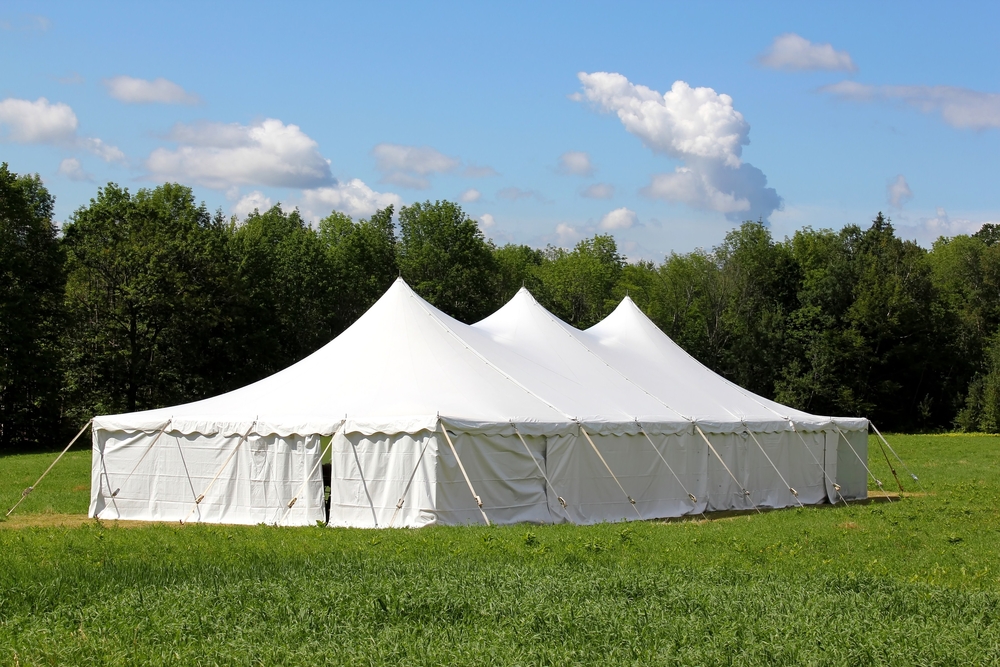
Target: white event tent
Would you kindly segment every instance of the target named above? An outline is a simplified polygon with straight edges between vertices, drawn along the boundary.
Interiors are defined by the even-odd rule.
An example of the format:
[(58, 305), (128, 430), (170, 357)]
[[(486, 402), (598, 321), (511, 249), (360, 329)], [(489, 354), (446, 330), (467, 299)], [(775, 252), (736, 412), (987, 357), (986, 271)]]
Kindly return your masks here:
[(711, 510), (785, 506), (865, 497), (868, 420), (811, 416), (758, 397), (724, 380), (683, 352), (627, 298), (612, 315), (585, 333), (550, 315), (524, 290), (492, 316), (470, 327), (448, 316), (419, 297), (400, 279), (352, 326), (314, 354), (268, 378), (229, 393), (185, 405), (93, 419), (93, 464), (90, 515), (98, 518), (305, 525), (326, 519), (320, 462), (328, 449), (332, 463), (330, 526), (390, 527), (479, 522), (591, 522), (672, 517)]

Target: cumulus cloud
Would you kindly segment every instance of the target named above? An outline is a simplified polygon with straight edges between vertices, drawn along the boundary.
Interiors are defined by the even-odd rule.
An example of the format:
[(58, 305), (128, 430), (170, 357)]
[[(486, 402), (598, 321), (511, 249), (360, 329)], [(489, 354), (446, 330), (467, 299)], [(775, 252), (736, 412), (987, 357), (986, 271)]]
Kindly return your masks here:
[(599, 199), (609, 199), (614, 196), (615, 188), (613, 185), (605, 183), (595, 183), (583, 188), (580, 193), (584, 198)]
[(78, 120), (72, 108), (64, 103), (51, 103), (43, 96), (34, 101), (10, 98), (0, 101), (0, 127), (4, 128), (0, 138), (17, 143), (32, 144), (47, 144), (84, 149), (109, 162), (125, 160), (125, 155), (116, 147), (108, 144), (97, 138), (77, 137)]
[(487, 230), (495, 226), (495, 220), (493, 215), (487, 213), (479, 217), (480, 226), (483, 230)]
[(963, 218), (951, 218), (944, 208), (938, 206), (934, 216), (921, 218), (913, 225), (900, 225), (898, 229), (900, 236), (906, 237), (910, 233), (919, 241), (928, 245), (941, 236), (952, 237), (961, 234), (972, 234), (978, 231), (985, 223), (1000, 224), (1000, 220), (975, 221)]
[(577, 229), (565, 223), (559, 223), (555, 230), (555, 236), (557, 243), (561, 246), (568, 246), (573, 244), (580, 240), (582, 236), (577, 230)]
[(899, 208), (912, 198), (913, 194), (904, 176), (900, 173), (895, 179), (888, 181), (886, 189), (887, 201), (893, 206)]
[(635, 212), (625, 207), (622, 207), (611, 211), (603, 216), (599, 224), (600, 229), (608, 231), (628, 229), (634, 226), (637, 222), (637, 216)]
[(776, 37), (769, 48), (757, 58), (759, 62), (766, 67), (784, 70), (840, 70), (853, 72), (858, 70), (848, 51), (837, 51), (830, 43), (814, 43), (794, 33), (786, 33)]
[(65, 143), (74, 141), (78, 125), (78, 119), (70, 106), (61, 102), (53, 104), (43, 97), (35, 101), (10, 98), (0, 101), (0, 122), (6, 131), (6, 139), (18, 143)]
[(538, 191), (531, 189), (522, 189), (512, 186), (499, 190), (496, 197), (510, 201), (517, 201), (523, 199), (534, 199), (541, 202), (545, 202), (545, 198)]
[(232, 213), (240, 218), (245, 218), (254, 211), (265, 212), (269, 210), (273, 207), (273, 203), (271, 199), (258, 190), (254, 190), (238, 199), (232, 208)]
[(58, 170), (59, 174), (65, 176), (71, 180), (76, 181), (89, 181), (93, 180), (91, 175), (84, 170), (79, 160), (75, 158), (66, 158), (61, 161)]
[(395, 206), (397, 211), (403, 202), (400, 196), (394, 193), (375, 191), (358, 178), (326, 187), (305, 190), (302, 194), (302, 202), (305, 209), (307, 219), (316, 219), (324, 217), (334, 210), (341, 212), (356, 218), (370, 216), (378, 210), (391, 205)]
[(159, 148), (153, 151), (145, 162), (149, 176), (156, 180), (173, 180), (197, 183), (210, 188), (222, 190), (235, 186), (259, 186), (313, 188), (334, 184), (329, 163), (318, 151), (318, 144), (297, 126), (273, 118), (251, 125), (208, 123), (175, 126), (167, 138), (179, 145), (175, 149)]
[(569, 151), (560, 156), (558, 163), (557, 172), (568, 175), (591, 176), (594, 172), (594, 168), (592, 164), (588, 153), (580, 151)]
[(636, 136), (652, 151), (681, 160), (684, 164), (672, 173), (654, 175), (649, 186), (641, 190), (644, 195), (722, 213), (732, 220), (751, 218), (766, 219), (783, 204), (773, 188), (766, 187), (767, 181), (762, 171), (742, 161), (742, 146), (748, 144), (750, 126), (735, 108), (731, 97), (706, 87), (693, 88), (683, 81), (676, 81), (665, 95), (642, 85), (635, 85), (619, 73), (596, 72), (578, 74), (583, 87), (582, 98), (594, 103), (601, 111), (615, 113), (628, 132)]
[(420, 147), (386, 143), (380, 143), (371, 151), (376, 160), (376, 168), (383, 173), (382, 182), (409, 188), (426, 189), (430, 187), (428, 176), (437, 173), (446, 173), (455, 171), (462, 163), (458, 158), (447, 156), (428, 146)]
[(148, 80), (121, 75), (103, 81), (111, 97), (125, 103), (147, 104), (151, 103), (168, 104), (181, 104), (190, 105), (197, 104), (201, 101), (198, 96), (186, 91), (179, 85), (162, 77), (152, 80)]
[(846, 80), (820, 88), (821, 91), (843, 100), (862, 102), (882, 101), (897, 102), (916, 108), (922, 112), (939, 114), (945, 122), (955, 128), (979, 130), (1000, 128), (1000, 94), (989, 93), (951, 86), (925, 86), (869, 85)]
[(479, 201), (481, 198), (481, 192), (474, 188), (470, 188), (462, 192), (459, 196), (459, 201), (465, 203), (469, 203)]

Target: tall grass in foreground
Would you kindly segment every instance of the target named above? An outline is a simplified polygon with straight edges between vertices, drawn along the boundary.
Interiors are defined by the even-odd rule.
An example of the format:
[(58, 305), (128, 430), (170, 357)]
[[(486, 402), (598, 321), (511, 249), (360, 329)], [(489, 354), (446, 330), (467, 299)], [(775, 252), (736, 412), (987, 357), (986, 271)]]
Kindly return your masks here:
[[(22, 527), (0, 522), (0, 663), (29, 664), (123, 663), (222, 664), (410, 663), (515, 664), (649, 663), (672, 664), (986, 664), (1000, 662), (1000, 437), (895, 436), (892, 441), (930, 494), (890, 504), (795, 509), (710, 522), (443, 528), (383, 531), (306, 528), (154, 525), (131, 527), (85, 522), (82, 527)], [(48, 513), (85, 512), (87, 493), (72, 490), (88, 481), (89, 459), (83, 451), (67, 462), (64, 478), (51, 475), (21, 507), (41, 524)], [(0, 497), (5, 510), (48, 461), (0, 457)], [(878, 466), (879, 451), (872, 442), (872, 465)], [(879, 472), (888, 489), (892, 477)]]

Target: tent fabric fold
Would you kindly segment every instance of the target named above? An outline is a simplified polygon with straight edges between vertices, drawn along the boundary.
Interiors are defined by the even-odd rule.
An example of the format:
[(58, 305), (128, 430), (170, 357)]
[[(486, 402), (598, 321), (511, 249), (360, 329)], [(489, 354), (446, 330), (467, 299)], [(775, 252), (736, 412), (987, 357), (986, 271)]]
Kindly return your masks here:
[[(278, 373), (232, 392), (187, 404), (133, 413), (94, 417), (91, 516), (107, 518), (299, 525), (328, 521), (330, 525), (375, 527), (484, 522), (466, 481), (473, 483), (489, 522), (599, 522), (673, 516), (706, 510), (833, 501), (826, 478), (852, 480), (847, 493), (864, 496), (864, 477), (838, 447), (837, 427), (865, 457), (868, 423), (866, 419), (822, 417), (795, 410), (745, 391), (701, 365), (666, 336), (627, 297), (611, 315), (587, 331), (579, 331), (550, 314), (524, 289), (493, 315), (474, 325), (465, 325), (425, 302), (399, 278), (363, 316), (325, 347)], [(318, 462), (327, 443), (332, 445), (329, 517)], [(738, 476), (738, 484), (717, 475), (726, 466)], [(714, 456), (698, 434), (695, 425), (713, 440)], [(798, 490), (799, 500), (792, 499), (783, 478)], [(458, 462), (464, 462), (470, 479), (464, 480)], [(307, 490), (288, 506), (299, 488)]]

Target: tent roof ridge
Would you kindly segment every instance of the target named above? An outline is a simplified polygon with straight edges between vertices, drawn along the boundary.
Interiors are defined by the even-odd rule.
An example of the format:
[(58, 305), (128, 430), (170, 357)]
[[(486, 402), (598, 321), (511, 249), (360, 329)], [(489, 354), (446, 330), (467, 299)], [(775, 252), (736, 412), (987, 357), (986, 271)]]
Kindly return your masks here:
[(426, 306), (424, 300), (417, 295), (411, 288), (408, 295), (415, 300), (419, 307), (450, 335), (454, 337), (466, 347), (472, 353), (505, 379), (548, 407), (558, 414), (562, 415), (568, 419), (574, 419), (569, 414), (553, 405), (548, 401), (525, 386), (508, 373), (499, 367), (455, 332), (431, 312)]

